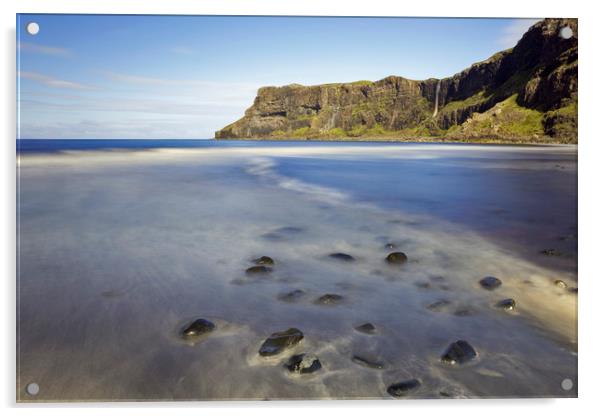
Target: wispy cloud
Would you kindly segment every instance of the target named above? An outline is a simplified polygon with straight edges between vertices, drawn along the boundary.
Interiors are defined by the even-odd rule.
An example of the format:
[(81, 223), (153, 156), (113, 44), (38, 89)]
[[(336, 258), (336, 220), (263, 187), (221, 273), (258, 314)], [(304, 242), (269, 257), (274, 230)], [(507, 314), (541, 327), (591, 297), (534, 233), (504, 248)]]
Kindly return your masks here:
[(49, 46), (26, 42), (19, 42), (18, 46), (21, 51), (36, 53), (47, 55), (63, 57), (67, 57), (72, 56), (72, 52), (69, 49), (58, 47)]
[(524, 34), (530, 27), (542, 19), (517, 19), (512, 21), (509, 25), (504, 28), (498, 41), (500, 46), (505, 49), (509, 48), (514, 47)]
[(213, 88), (217, 88), (226, 89), (235, 87), (244, 88), (257, 88), (259, 85), (248, 83), (244, 83), (222, 82), (190, 79), (178, 79), (162, 78), (124, 74), (112, 72), (106, 72), (106, 74), (111, 80), (121, 82), (133, 84), (172, 87), (190, 87)]
[(19, 71), (18, 75), (20, 78), (27, 79), (37, 82), (49, 87), (56, 88), (60, 88), (82, 90), (90, 90), (95, 88), (78, 83), (59, 79), (55, 78), (42, 74), (34, 72), (23, 71)]

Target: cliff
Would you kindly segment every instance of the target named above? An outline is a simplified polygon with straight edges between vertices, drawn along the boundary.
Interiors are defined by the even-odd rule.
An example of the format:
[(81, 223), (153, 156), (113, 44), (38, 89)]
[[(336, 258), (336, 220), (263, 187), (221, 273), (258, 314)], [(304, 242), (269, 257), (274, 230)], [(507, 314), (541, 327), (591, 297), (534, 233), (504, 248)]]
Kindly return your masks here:
[[(253, 104), (245, 113), (244, 117), (216, 132), (216, 138), (287, 139), (338, 139), (355, 138), (395, 140), (399, 139), (480, 140), (531, 142), (577, 142), (577, 51), (578, 35), (576, 19), (545, 19), (532, 26), (513, 49), (500, 52), (485, 61), (474, 64), (465, 70), (448, 78), (418, 81), (393, 76), (374, 82), (368, 81), (310, 86), (294, 84), (281, 87), (261, 87)], [(568, 40), (560, 35), (561, 28), (569, 26), (574, 34)]]

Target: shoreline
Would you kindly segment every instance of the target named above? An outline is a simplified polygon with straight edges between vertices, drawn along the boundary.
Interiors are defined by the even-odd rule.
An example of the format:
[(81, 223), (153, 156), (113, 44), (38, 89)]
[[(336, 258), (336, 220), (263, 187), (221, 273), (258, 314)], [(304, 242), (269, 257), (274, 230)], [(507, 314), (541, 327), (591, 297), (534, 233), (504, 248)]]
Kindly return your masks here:
[(568, 145), (577, 146), (579, 141), (531, 141), (513, 140), (491, 139), (466, 140), (438, 138), (401, 138), (377, 137), (355, 138), (348, 137), (342, 138), (277, 138), (273, 137), (267, 138), (262, 138), (250, 137), (248, 138), (215, 138), (207, 140), (224, 141), (246, 141), (301, 142), (352, 142), (369, 143), (373, 142), (380, 143), (420, 143), (447, 144), (498, 145), (530, 145), (534, 146), (559, 145)]

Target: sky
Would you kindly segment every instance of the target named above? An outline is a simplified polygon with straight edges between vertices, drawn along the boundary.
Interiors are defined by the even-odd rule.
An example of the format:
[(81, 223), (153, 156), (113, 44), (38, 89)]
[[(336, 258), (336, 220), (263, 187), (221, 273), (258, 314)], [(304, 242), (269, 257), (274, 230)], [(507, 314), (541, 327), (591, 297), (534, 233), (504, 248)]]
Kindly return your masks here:
[[(538, 20), (530, 19), (348, 18), (317, 17), (153, 16), (79, 15), (38, 15), (22, 14), (17, 17), (18, 132), (19, 138), (80, 139), (90, 138), (145, 139), (195, 139), (212, 138), (215, 131), (240, 118), (251, 105), (259, 87), (295, 83), (306, 85), (363, 80), (378, 80), (390, 75), (397, 75), (416, 80), (447, 77), (500, 51), (514, 46), (528, 28)], [(36, 35), (28, 34), (26, 27), (29, 22), (38, 22), (40, 30)]]

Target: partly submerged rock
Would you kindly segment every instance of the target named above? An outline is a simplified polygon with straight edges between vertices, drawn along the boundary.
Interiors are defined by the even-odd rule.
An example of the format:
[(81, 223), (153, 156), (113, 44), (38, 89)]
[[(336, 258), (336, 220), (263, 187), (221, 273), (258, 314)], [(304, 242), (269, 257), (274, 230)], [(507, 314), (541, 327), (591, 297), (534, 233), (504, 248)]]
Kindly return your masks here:
[(554, 248), (550, 248), (552, 249), (545, 249), (540, 251), (541, 254), (548, 256), (561, 256), (562, 254), (560, 251)]
[(278, 296), (278, 299), (287, 302), (294, 302), (301, 298), (301, 297), (305, 295), (305, 291), (304, 291), (300, 289), (295, 289), (291, 291)]
[(477, 314), (476, 310), (470, 307), (460, 307), (453, 312), (453, 315), (460, 317), (466, 317), (473, 316)]
[(386, 261), (390, 264), (402, 264), (407, 263), (408, 259), (406, 254), (402, 252), (394, 252), (390, 254), (386, 257)]
[(254, 259), (253, 262), (254, 263), (257, 265), (272, 265), (274, 264), (274, 260), (271, 257), (267, 256), (261, 256), (261, 257)]
[(388, 394), (394, 397), (401, 397), (405, 396), (412, 391), (418, 388), (421, 384), (419, 380), (415, 379), (412, 379), (403, 381), (390, 385), (387, 389)]
[(257, 265), (259, 266), (254, 266), (250, 267), (246, 270), (246, 274), (252, 275), (256, 275), (267, 274), (272, 272), (272, 269), (263, 265)]
[(431, 284), (429, 282), (419, 281), (414, 283), (416, 287), (420, 288), (421, 289), (429, 289), (431, 288)]
[(303, 354), (294, 355), (288, 359), (284, 366), (292, 373), (307, 374), (314, 373), (322, 368), (321, 362), (319, 361), (318, 357), (312, 354), (307, 354), (303, 353)]
[(440, 299), (426, 306), (429, 310), (436, 312), (440, 312), (447, 308), (447, 307), (451, 305), (451, 301), (450, 301), (446, 299)]
[(386, 243), (384, 246), (385, 249), (396, 249), (398, 246), (394, 243)]
[(510, 298), (506, 299), (504, 299), (496, 303), (496, 307), (503, 309), (507, 311), (511, 311), (515, 309), (516, 307), (516, 303), (514, 299)]
[(558, 287), (564, 289), (568, 288), (567, 287), (567, 284), (562, 280), (555, 280), (554, 284)]
[(374, 369), (382, 369), (385, 367), (384, 363), (375, 359), (363, 356), (357, 355), (353, 355), (352, 357), (352, 361), (357, 364), (362, 365), (362, 366)]
[(284, 226), (286, 227), (281, 227), (264, 234), (262, 236), (264, 239), (272, 241), (283, 241), (288, 240), (298, 234), (304, 231), (301, 227), (288, 226)]
[(376, 332), (376, 328), (373, 324), (368, 322), (357, 326), (354, 328), (359, 332), (367, 334), (373, 334)]
[(491, 276), (489, 276), (482, 278), (479, 282), (479, 284), (484, 288), (488, 290), (492, 290), (502, 285), (502, 284), (501, 280), (495, 277)]
[(329, 257), (335, 259), (347, 262), (350, 262), (355, 261), (355, 258), (348, 254), (339, 252), (337, 253), (333, 253), (329, 254)]
[(321, 296), (317, 299), (315, 301), (316, 304), (325, 305), (334, 305), (339, 303), (343, 301), (343, 296), (336, 294), (326, 294)]
[(276, 332), (272, 334), (264, 341), (259, 350), (259, 354), (262, 356), (272, 356), (276, 355), (300, 342), (304, 336), (300, 330), (296, 328), (289, 328), (288, 330), (280, 332)]
[(441, 359), (442, 362), (450, 365), (463, 364), (476, 358), (477, 354), (476, 350), (466, 341), (462, 340), (459, 340), (451, 344), (450, 344), (442, 356)]
[(192, 338), (200, 336), (211, 332), (216, 329), (216, 325), (212, 322), (208, 320), (202, 318), (198, 318), (183, 328), (181, 332), (182, 336), (186, 338)]

